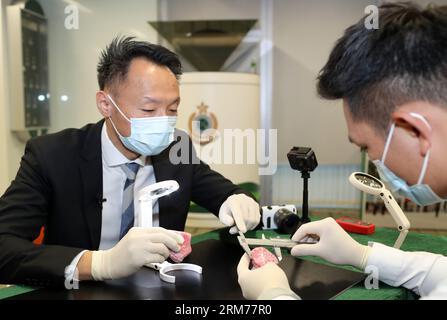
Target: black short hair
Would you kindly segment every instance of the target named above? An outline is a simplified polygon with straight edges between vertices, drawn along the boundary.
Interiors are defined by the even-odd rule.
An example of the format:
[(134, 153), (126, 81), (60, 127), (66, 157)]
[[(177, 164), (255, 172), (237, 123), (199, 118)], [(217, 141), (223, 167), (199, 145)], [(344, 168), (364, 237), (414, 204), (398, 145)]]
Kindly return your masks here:
[(100, 60), (97, 67), (98, 81), (100, 90), (104, 90), (105, 88), (113, 85), (125, 80), (128, 72), (129, 66), (133, 59), (143, 57), (158, 65), (168, 67), (178, 80), (182, 72), (182, 68), (181, 63), (177, 55), (163, 46), (158, 45), (143, 41), (136, 41), (134, 37), (127, 37), (117, 36), (112, 41), (101, 54)]
[(426, 101), (442, 107), (447, 105), (447, 6), (429, 6), (424, 9), (409, 2), (383, 4), (379, 9), (379, 29), (366, 29), (363, 18), (357, 23), (348, 28), (335, 45), (326, 64), (320, 72), (318, 79), (317, 89), (320, 96), (327, 99), (346, 99), (354, 120), (367, 122), (380, 132), (384, 132), (389, 128), (392, 113), (397, 106), (413, 101)]

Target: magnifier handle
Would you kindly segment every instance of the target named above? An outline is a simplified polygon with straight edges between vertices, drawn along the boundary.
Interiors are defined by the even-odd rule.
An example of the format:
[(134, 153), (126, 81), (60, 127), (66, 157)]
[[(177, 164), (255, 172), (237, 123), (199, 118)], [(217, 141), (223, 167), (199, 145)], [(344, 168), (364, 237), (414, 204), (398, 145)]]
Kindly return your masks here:
[(163, 264), (157, 263), (148, 263), (150, 264), (146, 264), (145, 266), (158, 271), (159, 270), (161, 269), (162, 265)]
[(140, 199), (139, 204), (139, 210), (137, 226), (140, 227), (144, 228), (148, 228), (152, 227), (152, 213), (153, 215), (152, 206), (152, 201), (141, 201)]
[(409, 221), (398, 204), (393, 196), (388, 190), (384, 190), (384, 191), (380, 193), (380, 196), (384, 202), (387, 209), (397, 224), (399, 230), (408, 230), (410, 227), (410, 223)]

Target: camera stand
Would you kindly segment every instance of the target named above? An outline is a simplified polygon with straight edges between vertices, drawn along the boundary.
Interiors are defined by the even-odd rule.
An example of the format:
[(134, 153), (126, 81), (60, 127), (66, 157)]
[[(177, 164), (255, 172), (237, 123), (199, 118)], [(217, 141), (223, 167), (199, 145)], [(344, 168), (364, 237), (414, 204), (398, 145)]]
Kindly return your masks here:
[(303, 189), (302, 208), (302, 217), (301, 219), (302, 223), (306, 223), (310, 222), (308, 211), (308, 180), (310, 177), (310, 173), (307, 171), (301, 171), (301, 176), (303, 180)]
[(305, 147), (293, 147), (287, 155), (291, 168), (301, 172), (301, 176), (303, 180), (303, 190), (302, 209), (302, 213), (301, 224), (310, 222), (308, 210), (308, 179), (310, 178), (310, 174), (318, 165), (318, 163), (315, 154), (311, 148)]

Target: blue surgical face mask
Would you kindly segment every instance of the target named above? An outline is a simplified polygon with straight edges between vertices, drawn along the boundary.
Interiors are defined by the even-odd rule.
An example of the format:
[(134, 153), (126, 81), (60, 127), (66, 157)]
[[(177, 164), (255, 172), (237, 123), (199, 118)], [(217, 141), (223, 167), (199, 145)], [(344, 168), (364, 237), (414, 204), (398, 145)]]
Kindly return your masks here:
[[(395, 174), (385, 166), (385, 160), (395, 128), (395, 123), (393, 123), (389, 132), (386, 142), (383, 155), (381, 160), (376, 160), (372, 161), (375, 165), (381, 178), (389, 187), (391, 192), (400, 194), (402, 196), (411, 200), (420, 206), (424, 206), (444, 201), (446, 201), (434, 193), (430, 186), (422, 183), (424, 179), (430, 154), (430, 149), (425, 156), (419, 178), (417, 184), (410, 186), (402, 179)], [(427, 121), (422, 115), (415, 113), (410, 113), (410, 115), (421, 120), (431, 129), (431, 127)]]
[(112, 103), (119, 112), (131, 125), (131, 133), (129, 137), (125, 137), (120, 134), (114, 124), (111, 118), (109, 118), (115, 131), (126, 148), (143, 156), (152, 156), (160, 154), (164, 150), (174, 141), (174, 134), (177, 117), (161, 116), (163, 117), (127, 118), (114, 101), (109, 95), (107, 95)]

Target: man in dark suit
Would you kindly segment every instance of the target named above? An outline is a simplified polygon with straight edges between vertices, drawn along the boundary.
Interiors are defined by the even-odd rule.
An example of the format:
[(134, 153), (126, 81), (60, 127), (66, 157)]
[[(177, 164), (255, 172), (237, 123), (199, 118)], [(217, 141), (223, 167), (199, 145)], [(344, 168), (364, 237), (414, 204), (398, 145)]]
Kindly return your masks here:
[[(0, 200), (0, 283), (18, 283), (41, 286), (63, 285), (67, 280), (96, 280), (115, 279), (128, 276), (149, 263), (164, 261), (172, 251), (178, 251), (183, 238), (171, 230), (183, 230), (191, 200), (208, 209), (219, 217), (222, 222), (232, 227), (229, 232), (246, 231), (257, 226), (260, 219), (259, 206), (249, 195), (204, 163), (197, 159), (189, 137), (184, 133), (175, 129), (177, 110), (180, 102), (178, 78), (181, 74), (181, 65), (176, 55), (165, 48), (145, 42), (136, 41), (132, 38), (117, 38), (103, 51), (98, 68), (99, 90), (96, 97), (97, 107), (105, 119), (78, 129), (70, 129), (28, 141), (17, 176)], [(133, 197), (145, 186), (164, 180), (176, 180), (180, 187), (178, 191), (157, 201), (153, 208), (153, 228), (134, 227), (139, 208)], [(37, 237), (42, 226), (46, 227), (43, 246), (31, 243)], [(188, 160), (178, 163), (173, 160), (178, 154), (174, 149), (189, 153)]]

